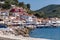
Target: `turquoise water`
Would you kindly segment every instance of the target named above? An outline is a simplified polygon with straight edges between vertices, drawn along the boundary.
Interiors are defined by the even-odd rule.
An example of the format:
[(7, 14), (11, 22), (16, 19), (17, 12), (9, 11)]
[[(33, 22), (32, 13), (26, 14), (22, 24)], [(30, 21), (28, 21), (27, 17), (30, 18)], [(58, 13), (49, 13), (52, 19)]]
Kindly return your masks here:
[(56, 28), (37, 28), (33, 30), (30, 32), (30, 36), (36, 38), (43, 38), (56, 40), (60, 40), (60, 27)]

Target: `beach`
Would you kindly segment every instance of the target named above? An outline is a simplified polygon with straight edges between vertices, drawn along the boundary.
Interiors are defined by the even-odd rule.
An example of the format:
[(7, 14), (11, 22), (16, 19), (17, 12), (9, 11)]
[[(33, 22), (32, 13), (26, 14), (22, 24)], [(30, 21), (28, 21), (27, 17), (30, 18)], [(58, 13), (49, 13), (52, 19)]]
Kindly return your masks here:
[(10, 36), (4, 35), (0, 35), (0, 40), (48, 40), (50, 39), (38, 38), (34, 38), (28, 37), (16, 36)]
[(0, 37), (0, 40), (14, 40), (16, 39), (12, 39)]
[[(10, 28), (0, 29), (0, 40), (48, 40), (50, 39), (40, 38), (34, 38), (29, 36), (30, 29), (28, 28), (21, 28), (17, 27), (14, 27)], [(23, 29), (23, 30), (22, 31), (22, 29)], [(16, 30), (17, 30), (17, 31), (16, 32)]]

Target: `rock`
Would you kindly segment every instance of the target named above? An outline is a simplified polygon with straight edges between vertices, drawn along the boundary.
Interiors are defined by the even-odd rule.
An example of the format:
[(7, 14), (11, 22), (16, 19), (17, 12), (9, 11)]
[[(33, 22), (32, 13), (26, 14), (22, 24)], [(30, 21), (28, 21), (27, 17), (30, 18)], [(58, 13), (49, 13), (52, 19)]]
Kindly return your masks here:
[(8, 28), (8, 30), (3, 30), (5, 31), (1, 32), (1, 34), (8, 35), (12, 36), (10, 35), (16, 36), (21, 35), (25, 37), (29, 37), (29, 33), (31, 29), (27, 28), (28, 27), (22, 28), (18, 27), (20, 28), (14, 27), (10, 27), (12, 28)]

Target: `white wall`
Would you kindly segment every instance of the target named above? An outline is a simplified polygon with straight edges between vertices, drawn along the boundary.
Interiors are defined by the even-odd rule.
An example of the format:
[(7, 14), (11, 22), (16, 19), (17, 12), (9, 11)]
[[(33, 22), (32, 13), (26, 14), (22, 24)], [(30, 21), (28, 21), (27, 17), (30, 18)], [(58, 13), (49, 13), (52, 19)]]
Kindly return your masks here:
[(59, 21), (55, 21), (58, 23), (60, 23), (60, 20), (57, 20)]

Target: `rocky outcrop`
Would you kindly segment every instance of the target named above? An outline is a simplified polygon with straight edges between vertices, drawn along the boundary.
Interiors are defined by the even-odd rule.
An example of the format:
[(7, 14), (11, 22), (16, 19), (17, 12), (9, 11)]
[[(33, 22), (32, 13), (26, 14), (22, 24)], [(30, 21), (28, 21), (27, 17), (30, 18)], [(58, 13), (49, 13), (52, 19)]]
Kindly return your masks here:
[(25, 28), (15, 27), (9, 28), (11, 27), (7, 28), (7, 30), (3, 30), (3, 32), (1, 29), (0, 33), (6, 35), (12, 35), (16, 36), (21, 35), (25, 37), (29, 37), (29, 33), (31, 29), (30, 29), (26, 27)]
[(11, 28), (7, 28), (7, 30), (0, 30), (0, 40), (46, 40), (42, 38), (33, 38), (29, 37), (29, 31), (32, 29), (25, 27), (25, 28), (13, 27)]
[(27, 37), (29, 37), (29, 32), (30, 30), (26, 28), (21, 28), (23, 29), (19, 28), (16, 28), (18, 29), (13, 29), (15, 33), (15, 35), (21, 35)]

